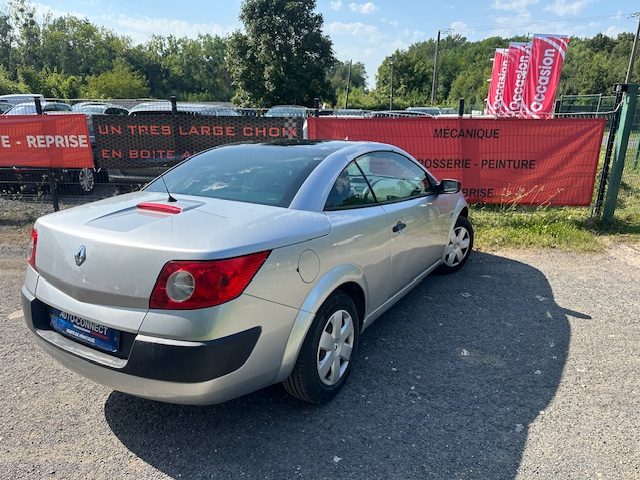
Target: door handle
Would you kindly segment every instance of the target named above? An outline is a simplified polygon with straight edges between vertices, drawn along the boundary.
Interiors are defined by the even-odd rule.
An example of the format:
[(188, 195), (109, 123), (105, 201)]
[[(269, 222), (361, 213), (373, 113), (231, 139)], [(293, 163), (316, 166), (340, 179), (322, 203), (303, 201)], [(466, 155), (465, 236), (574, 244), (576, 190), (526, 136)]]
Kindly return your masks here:
[(395, 233), (401, 232), (406, 226), (406, 224), (399, 220), (395, 226), (393, 226), (392, 231)]

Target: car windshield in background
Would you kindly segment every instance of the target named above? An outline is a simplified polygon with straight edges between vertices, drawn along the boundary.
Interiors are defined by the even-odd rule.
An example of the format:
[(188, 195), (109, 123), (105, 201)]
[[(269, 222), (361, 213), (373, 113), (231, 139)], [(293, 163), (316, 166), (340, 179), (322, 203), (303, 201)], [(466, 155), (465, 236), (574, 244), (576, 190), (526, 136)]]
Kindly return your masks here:
[(35, 104), (23, 104), (15, 106), (6, 112), (6, 115), (31, 115), (36, 114), (36, 109)]
[(95, 114), (100, 114), (104, 113), (105, 107), (101, 105), (85, 105), (81, 106), (72, 108), (73, 112), (77, 112)]
[(278, 106), (270, 108), (265, 114), (264, 117), (305, 117), (307, 113), (307, 109), (305, 107), (287, 106)]
[[(277, 144), (252, 144), (232, 146), (214, 149), (200, 153), (166, 173), (164, 179), (170, 192), (174, 194), (184, 194), (284, 207), (288, 207), (302, 184), (313, 170), (331, 151), (322, 150), (309, 143), (285, 144)], [(157, 179), (146, 187), (144, 191), (161, 192), (166, 191), (161, 179)]]

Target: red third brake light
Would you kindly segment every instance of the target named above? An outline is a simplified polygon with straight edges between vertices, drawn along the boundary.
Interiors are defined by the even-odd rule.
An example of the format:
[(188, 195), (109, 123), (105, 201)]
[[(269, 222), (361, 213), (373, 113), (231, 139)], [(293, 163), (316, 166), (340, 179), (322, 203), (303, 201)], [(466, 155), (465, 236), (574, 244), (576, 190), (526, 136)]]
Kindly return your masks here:
[[(150, 298), (149, 307), (155, 309), (179, 310), (205, 308), (225, 303), (239, 296), (246, 288), (271, 252), (265, 251), (244, 256), (221, 260), (197, 261), (171, 261), (165, 264), (158, 277)], [(182, 271), (191, 275), (194, 284), (185, 289), (184, 283), (177, 285), (173, 283), (179, 275), (174, 274)], [(176, 301), (175, 291), (176, 287), (181, 290), (180, 300)], [(182, 277), (188, 278), (188, 274)]]
[(31, 234), (31, 240), (27, 257), (28, 263), (32, 266), (35, 271), (36, 269), (36, 254), (38, 235), (37, 230), (33, 227)]
[(164, 213), (177, 214), (182, 212), (182, 208), (178, 206), (161, 203), (147, 202), (142, 202), (137, 204), (137, 208), (145, 210), (155, 211)]

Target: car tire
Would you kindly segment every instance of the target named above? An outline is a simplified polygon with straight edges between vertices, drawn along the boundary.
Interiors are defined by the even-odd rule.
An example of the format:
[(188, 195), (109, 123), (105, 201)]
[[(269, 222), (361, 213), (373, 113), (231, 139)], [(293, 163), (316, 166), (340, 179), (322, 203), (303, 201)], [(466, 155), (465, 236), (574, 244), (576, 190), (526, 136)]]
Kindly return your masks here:
[(306, 337), (291, 375), (282, 383), (289, 394), (304, 401), (316, 404), (327, 402), (337, 394), (344, 385), (350, 373), (359, 338), (359, 322), (355, 305), (351, 297), (344, 292), (338, 291), (330, 296), (319, 309)]
[(77, 183), (77, 187), (80, 193), (84, 195), (88, 195), (92, 193), (95, 188), (96, 182), (96, 172), (91, 168), (83, 168), (78, 171), (75, 179)]
[(453, 273), (461, 269), (467, 261), (472, 251), (474, 239), (474, 233), (473, 228), (469, 220), (465, 217), (459, 216), (449, 238), (444, 255), (443, 264), (439, 267), (438, 272), (444, 274), (448, 274)]

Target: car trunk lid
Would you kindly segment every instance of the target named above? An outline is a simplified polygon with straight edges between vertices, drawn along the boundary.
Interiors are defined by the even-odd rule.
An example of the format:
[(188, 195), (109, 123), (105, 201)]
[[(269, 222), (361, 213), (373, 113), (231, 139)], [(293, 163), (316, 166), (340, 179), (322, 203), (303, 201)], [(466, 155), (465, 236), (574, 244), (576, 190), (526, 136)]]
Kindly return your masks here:
[[(124, 308), (145, 309), (159, 273), (165, 263), (171, 260), (201, 260), (227, 258), (268, 250), (306, 241), (329, 233), (330, 225), (325, 214), (223, 200), (177, 195), (177, 202), (168, 202), (165, 194), (137, 192), (70, 209), (43, 217), (37, 221), (38, 239), (36, 266), (39, 273), (46, 282), (65, 294), (80, 302)], [(138, 207), (142, 203), (180, 210), (173, 213)]]

